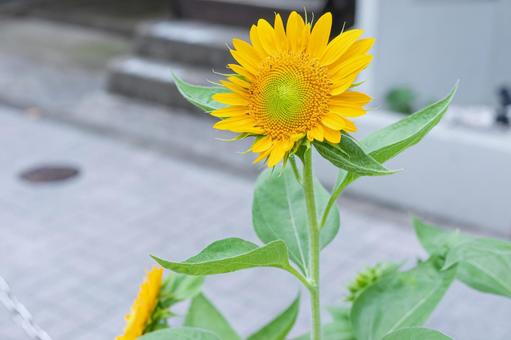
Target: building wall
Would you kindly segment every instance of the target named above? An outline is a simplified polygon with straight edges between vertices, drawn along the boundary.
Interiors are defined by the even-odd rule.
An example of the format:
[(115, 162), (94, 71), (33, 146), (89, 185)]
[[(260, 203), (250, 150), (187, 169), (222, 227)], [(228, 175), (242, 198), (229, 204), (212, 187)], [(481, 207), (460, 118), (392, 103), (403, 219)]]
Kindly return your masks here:
[(375, 96), (377, 102), (381, 103), (385, 95), (390, 88), (403, 85), (409, 86), (417, 92), (424, 103), (440, 97), (452, 86), (457, 79), (461, 79), (461, 86), (455, 103), (473, 105), (491, 105), (495, 103), (497, 87), (511, 83), (511, 5), (511, 1), (507, 0), (359, 0), (356, 25), (366, 29), (368, 34), (376, 37), (375, 61), (367, 75), (367, 90)]

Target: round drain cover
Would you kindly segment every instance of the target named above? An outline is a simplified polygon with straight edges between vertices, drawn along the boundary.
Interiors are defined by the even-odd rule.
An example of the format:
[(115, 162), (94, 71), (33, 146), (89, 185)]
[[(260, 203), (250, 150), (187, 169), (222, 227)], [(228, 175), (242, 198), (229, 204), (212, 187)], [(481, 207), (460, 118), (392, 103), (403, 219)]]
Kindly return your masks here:
[(22, 172), (20, 175), (21, 178), (27, 182), (38, 183), (55, 182), (67, 180), (77, 176), (79, 174), (79, 170), (76, 168), (71, 166), (51, 165), (43, 166), (34, 167)]

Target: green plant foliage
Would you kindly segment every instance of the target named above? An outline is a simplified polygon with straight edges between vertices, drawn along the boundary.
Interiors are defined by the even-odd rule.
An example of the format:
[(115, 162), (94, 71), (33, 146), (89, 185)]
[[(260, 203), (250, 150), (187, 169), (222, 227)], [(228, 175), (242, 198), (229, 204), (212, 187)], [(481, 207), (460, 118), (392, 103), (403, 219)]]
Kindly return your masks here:
[(206, 112), (210, 112), (214, 110), (219, 108), (224, 107), (224, 105), (213, 100), (212, 97), (214, 94), (228, 91), (222, 87), (215, 87), (199, 86), (190, 84), (184, 81), (180, 78), (173, 74), (174, 81), (179, 91), (184, 98), (189, 102), (200, 109)]
[(442, 253), (446, 258), (444, 266), (446, 268), (458, 264), (457, 278), (469, 286), (480, 291), (504, 296), (511, 297), (511, 242), (488, 238), (478, 238), (455, 231), (447, 230), (428, 224), (424, 223), (415, 218), (414, 223), (417, 236), (424, 248), (430, 253)]
[(397, 272), (382, 279), (365, 290), (354, 302), (351, 314), (351, 319), (357, 340), (378, 340), (387, 334), (402, 328), (421, 326), (428, 318), (444, 295), (456, 275), (456, 267), (441, 271), (437, 263), (439, 259), (435, 257), (419, 264), (414, 268), (406, 272)]
[(157, 303), (149, 321), (143, 333), (149, 333), (161, 329), (168, 328), (168, 319), (174, 315), (170, 308), (175, 304), (187, 299), (191, 299), (201, 291), (204, 278), (200, 276), (192, 276), (176, 273), (172, 273), (163, 283), (159, 294)]
[[(296, 179), (289, 165), (283, 169), (279, 169), (273, 172), (269, 170), (264, 171), (259, 177), (255, 188), (252, 211), (253, 226), (257, 235), (263, 242), (268, 243), (277, 240), (282, 240), (286, 243), (291, 261), (295, 262), (303, 273), (307, 275), (309, 260), (309, 248), (310, 242), (306, 204), (303, 189)], [(322, 248), (328, 245), (335, 237), (340, 227), (339, 213), (336, 206), (330, 213), (320, 235)], [(315, 183), (315, 192), (316, 204), (319, 211), (323, 210), (329, 198), (329, 194), (316, 178)]]
[(314, 146), (320, 154), (338, 168), (354, 173), (360, 176), (378, 176), (396, 173), (387, 169), (375, 159), (366, 153), (353, 137), (347, 134), (343, 134), (339, 144), (331, 144), (327, 142), (314, 142)]
[(298, 315), (300, 302), (300, 298), (299, 295), (285, 311), (284, 311), (269, 323), (264, 326), (259, 330), (253, 334), (248, 337), (248, 340), (284, 340), (285, 338), (292, 328), (295, 322)]
[(451, 340), (453, 339), (435, 330), (424, 328), (404, 328), (399, 330), (398, 330), (389, 334), (385, 336), (382, 340)]
[(223, 340), (213, 333), (207, 330), (187, 327), (180, 327), (178, 328), (174, 328), (162, 330), (157, 331), (146, 334), (138, 339), (140, 340)]
[(207, 247), (197, 255), (190, 258), (183, 262), (172, 262), (153, 257), (162, 267), (181, 273), (191, 275), (209, 275), (226, 273), (256, 267), (276, 267), (288, 270), (290, 267), (287, 248), (284, 242), (279, 240), (271, 242), (259, 248), (256, 244), (237, 238), (229, 238), (224, 240), (216, 241)]
[(416, 144), (440, 121), (446, 112), (457, 90), (457, 84), (446, 98), (432, 104), (421, 110), (364, 138), (361, 142), (362, 148), (379, 162), (384, 162), (394, 157), (403, 151)]
[[(457, 90), (457, 83), (448, 96), (441, 100), (428, 106), (421, 110), (369, 135), (360, 141), (360, 144), (365, 151), (378, 162), (383, 163), (393, 158), (405, 150), (421, 141), (433, 127), (437, 125), (445, 114)], [(355, 180), (360, 176), (355, 173), (350, 173), (344, 170), (340, 170), (338, 182), (344, 187)]]
[(380, 263), (376, 265), (368, 268), (362, 272), (358, 274), (354, 281), (348, 285), (348, 289), (350, 293), (346, 299), (348, 301), (352, 302), (364, 291), (369, 287), (388, 275), (394, 274), (399, 268), (399, 265), (395, 264), (382, 264)]
[(186, 275), (177, 273), (173, 273), (167, 280), (163, 286), (160, 295), (164, 295), (168, 296), (177, 301), (181, 301), (193, 298), (201, 292), (204, 281), (204, 277), (200, 276)]
[(223, 340), (240, 340), (240, 337), (217, 308), (202, 294), (198, 294), (192, 301), (185, 318), (184, 325), (185, 326), (203, 329), (210, 331), (218, 336)]
[[(353, 330), (350, 317), (350, 309), (342, 307), (330, 307), (329, 311), (332, 317), (333, 321), (322, 326), (322, 334), (324, 340), (356, 340)], [(310, 335), (311, 334), (307, 333), (293, 340), (310, 340)]]

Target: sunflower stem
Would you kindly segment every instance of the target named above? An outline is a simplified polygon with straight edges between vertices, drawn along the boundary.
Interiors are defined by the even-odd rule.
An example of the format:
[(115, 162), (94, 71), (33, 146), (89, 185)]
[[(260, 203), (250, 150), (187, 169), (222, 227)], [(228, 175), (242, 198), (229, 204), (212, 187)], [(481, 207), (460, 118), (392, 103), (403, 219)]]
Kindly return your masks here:
[(303, 178), (303, 186), (306, 203), (309, 222), (310, 246), (310, 270), (311, 274), (309, 290), (311, 303), (312, 325), (312, 340), (321, 340), (321, 323), (320, 300), (320, 238), (314, 191), (314, 184), (312, 171), (312, 149), (309, 147), (304, 154), (303, 161), (304, 165)]

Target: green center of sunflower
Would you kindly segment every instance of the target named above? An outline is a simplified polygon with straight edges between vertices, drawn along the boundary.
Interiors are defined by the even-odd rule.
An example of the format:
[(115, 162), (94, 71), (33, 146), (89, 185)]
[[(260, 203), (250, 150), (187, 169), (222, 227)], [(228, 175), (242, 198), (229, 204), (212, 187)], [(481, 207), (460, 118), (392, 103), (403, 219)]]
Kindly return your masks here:
[(305, 96), (304, 90), (298, 79), (291, 74), (281, 74), (272, 79), (269, 79), (265, 87), (263, 102), (269, 118), (283, 122), (289, 121), (295, 119), (304, 106)]

